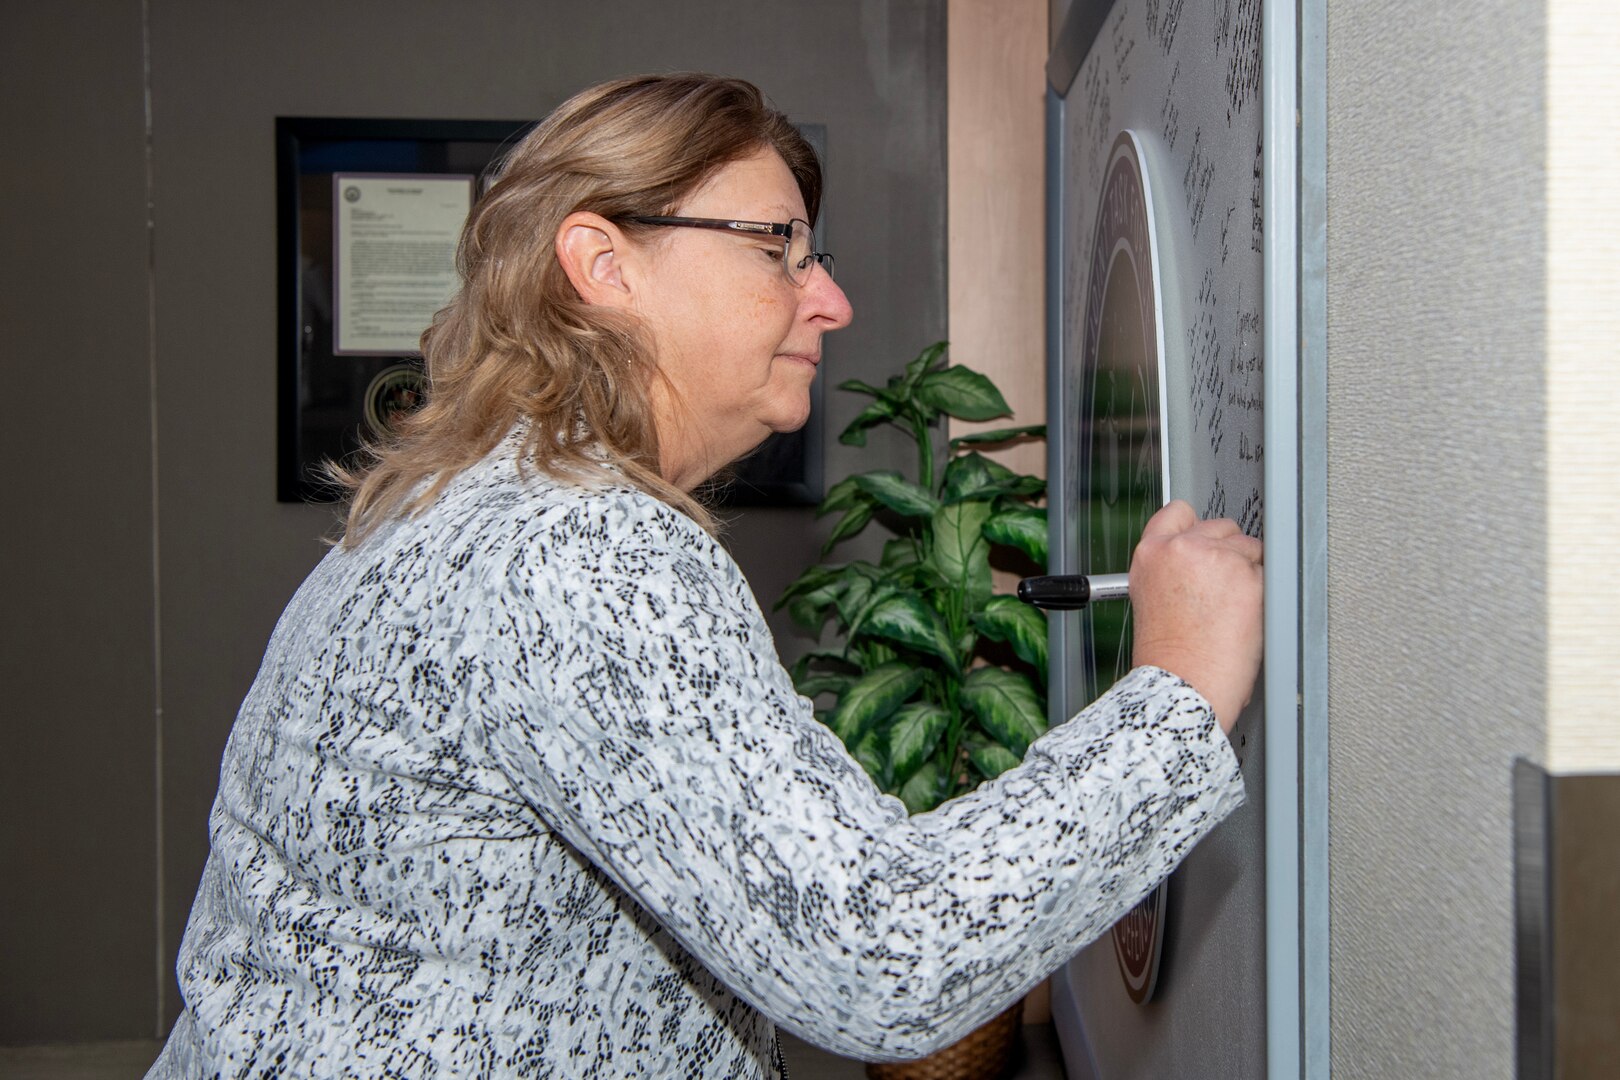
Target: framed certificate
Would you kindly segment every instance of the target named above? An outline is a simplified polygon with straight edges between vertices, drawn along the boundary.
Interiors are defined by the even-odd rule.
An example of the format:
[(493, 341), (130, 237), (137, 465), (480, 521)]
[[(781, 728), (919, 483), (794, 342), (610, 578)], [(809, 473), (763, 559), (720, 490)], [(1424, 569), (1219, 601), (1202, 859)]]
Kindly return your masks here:
[(374, 437), (421, 402), (425, 386), (418, 343), (421, 333), (458, 286), (454, 255), (462, 226), (492, 166), (531, 126), (529, 122), (359, 119), (285, 117), (276, 120), (278, 184), (278, 501), (328, 501), (340, 494), (322, 477), (322, 464), (352, 457), (365, 437)]

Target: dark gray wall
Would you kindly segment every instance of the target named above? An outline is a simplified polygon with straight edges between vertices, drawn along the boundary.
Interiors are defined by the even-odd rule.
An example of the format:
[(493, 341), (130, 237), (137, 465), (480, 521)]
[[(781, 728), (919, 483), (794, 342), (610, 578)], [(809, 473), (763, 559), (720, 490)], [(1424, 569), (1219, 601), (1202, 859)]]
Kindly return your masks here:
[(156, 983), (156, 861), (150, 385), (140, 4), (131, 3), (75, 14), (43, 5), (5, 4), (0, 18), (0, 333), (7, 390), (13, 395), (0, 434), (7, 474), (0, 558), (6, 576), (0, 656), (5, 756), (0, 772), (0, 1039), (53, 1038), (96, 1024), (109, 1033), (148, 1033), (154, 1024)]
[[(19, 597), (5, 609), (8, 732), (0, 896), (0, 1043), (148, 1036), (166, 1029), (179, 1007), (171, 965), (206, 851), (206, 819), (225, 735), (282, 604), (321, 553), (331, 511), (274, 502), (275, 338), (273, 119), (278, 115), (537, 118), (582, 85), (631, 72), (696, 68), (749, 77), (794, 119), (827, 125), (829, 243), (857, 312), (855, 324), (827, 344), (828, 442), (861, 404), (830, 389), (847, 376), (879, 380), (944, 331), (944, 4), (942, 0), (581, 4), (399, 0), (331, 5), (301, 0), (251, 7), (186, 0), (149, 0), (150, 76), (143, 81), (142, 4), (107, 0), (88, 14), (7, 4), (0, 29), (0, 114), (10, 167), (0, 172), (3, 332), (11, 384), (26, 391), (4, 429), (14, 488), (3, 555)], [(815, 555), (827, 527), (802, 509), (742, 513), (728, 537), (765, 604)], [(910, 460), (879, 437), (866, 452), (831, 445), (827, 474)], [(151, 266), (144, 205), (148, 193), (143, 91), (151, 97)]]

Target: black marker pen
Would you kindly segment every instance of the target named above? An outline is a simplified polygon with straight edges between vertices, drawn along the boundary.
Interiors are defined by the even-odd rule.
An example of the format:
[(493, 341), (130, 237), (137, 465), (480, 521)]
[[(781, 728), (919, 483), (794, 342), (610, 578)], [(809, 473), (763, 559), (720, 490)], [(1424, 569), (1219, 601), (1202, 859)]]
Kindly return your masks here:
[(1037, 607), (1049, 610), (1074, 610), (1083, 608), (1093, 601), (1127, 599), (1129, 594), (1128, 575), (1124, 573), (1093, 575), (1056, 575), (1029, 577), (1021, 580), (1017, 590), (1018, 598)]

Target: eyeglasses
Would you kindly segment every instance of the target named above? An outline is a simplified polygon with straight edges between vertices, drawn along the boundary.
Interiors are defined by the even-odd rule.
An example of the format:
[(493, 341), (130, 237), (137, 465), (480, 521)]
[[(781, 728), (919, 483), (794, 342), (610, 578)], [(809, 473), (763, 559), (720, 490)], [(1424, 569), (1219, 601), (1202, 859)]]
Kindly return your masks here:
[(834, 257), (829, 253), (815, 251), (812, 227), (804, 220), (795, 218), (786, 223), (775, 223), (721, 219), (667, 216), (629, 215), (624, 220), (648, 225), (713, 229), (748, 235), (767, 235), (783, 238), (782, 266), (789, 281), (796, 286), (803, 286), (809, 279), (813, 264), (820, 264), (831, 279), (834, 273)]

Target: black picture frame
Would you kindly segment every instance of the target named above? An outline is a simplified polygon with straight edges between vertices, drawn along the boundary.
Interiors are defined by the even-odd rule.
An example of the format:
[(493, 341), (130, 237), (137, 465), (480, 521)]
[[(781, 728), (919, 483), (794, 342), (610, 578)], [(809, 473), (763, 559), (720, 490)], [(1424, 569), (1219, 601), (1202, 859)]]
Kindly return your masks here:
[(277, 499), (283, 502), (331, 502), (342, 493), (323, 477), (323, 464), (353, 458), (370, 426), (366, 419), (367, 392), (384, 393), (390, 377), (397, 384), (421, 369), (421, 356), (410, 351), (392, 355), (336, 355), (333, 346), (333, 247), (332, 176), (339, 173), (468, 174), (479, 176), (478, 190), (503, 153), (530, 129), (532, 121), (278, 117), (275, 122), (277, 172), (278, 330), (278, 404)]
[[(275, 121), (277, 184), (277, 387), (277, 500), (283, 503), (335, 502), (343, 493), (324, 476), (326, 463), (353, 460), (372, 424), (367, 418), (367, 401), (420, 378), (422, 358), (411, 351), (387, 355), (337, 355), (334, 351), (332, 316), (333, 248), (332, 176), (339, 173), (476, 174), (478, 195), (506, 151), (527, 133), (535, 121), (278, 117)], [(823, 496), (822, 388), (818, 379), (811, 389), (811, 419), (801, 431), (774, 436), (748, 457), (736, 464), (714, 494), (727, 507), (815, 505)], [(825, 127), (801, 124), (801, 131), (825, 159)]]

